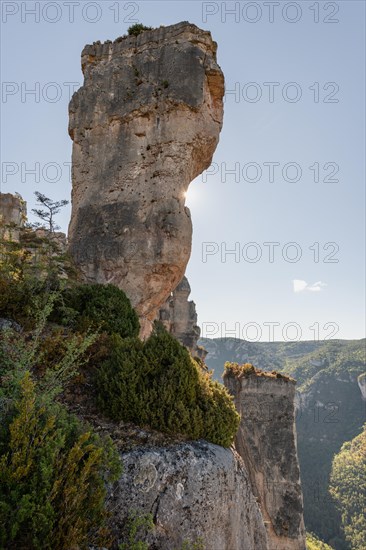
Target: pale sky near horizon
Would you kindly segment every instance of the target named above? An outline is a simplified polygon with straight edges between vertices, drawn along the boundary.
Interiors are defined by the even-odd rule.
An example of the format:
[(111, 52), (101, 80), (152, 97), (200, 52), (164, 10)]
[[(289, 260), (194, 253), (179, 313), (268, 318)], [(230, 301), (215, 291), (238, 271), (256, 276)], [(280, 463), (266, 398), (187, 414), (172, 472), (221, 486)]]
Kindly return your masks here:
[[(32, 2), (2, 1), (1, 44), (1, 142), (1, 192), (19, 192), (28, 203), (29, 213), (34, 204), (33, 191), (38, 190), (55, 199), (71, 198), (70, 164), (72, 143), (67, 133), (69, 92), (83, 83), (79, 56), (85, 44), (119, 37), (136, 21), (155, 27), (187, 20), (211, 32), (218, 45), (218, 60), (226, 79), (224, 126), (211, 168), (192, 183), (186, 198), (193, 220), (193, 247), (187, 271), (203, 337), (237, 336), (254, 341), (337, 338), (362, 338), (365, 334), (365, 209), (365, 3), (361, 1), (319, 2), (310, 1), (286, 2), (114, 1), (59, 1)], [(70, 211), (69, 206), (58, 220), (66, 233)]]

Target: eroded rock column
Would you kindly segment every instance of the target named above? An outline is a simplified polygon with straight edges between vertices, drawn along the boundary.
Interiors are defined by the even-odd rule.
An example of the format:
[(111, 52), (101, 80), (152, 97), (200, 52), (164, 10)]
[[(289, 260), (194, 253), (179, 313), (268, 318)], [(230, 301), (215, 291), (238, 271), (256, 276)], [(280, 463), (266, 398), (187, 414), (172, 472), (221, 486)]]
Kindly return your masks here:
[(159, 319), (164, 325), (167, 330), (172, 334), (195, 356), (203, 353), (203, 348), (199, 348), (197, 344), (200, 334), (200, 329), (197, 323), (197, 315), (195, 302), (188, 300), (191, 290), (187, 277), (183, 277), (182, 280), (159, 311)]
[(236, 375), (230, 370), (226, 370), (224, 377), (225, 386), (234, 397), (235, 404), (242, 418), (235, 442), (235, 447), (243, 459), (250, 477), (254, 494), (258, 499), (266, 526), (270, 550), (306, 550), (303, 514), (303, 502), (296, 444), (295, 411), (294, 401), (295, 397), (295, 381), (283, 376), (260, 373), (253, 369), (253, 373)]
[(150, 321), (157, 317), (158, 310), (182, 279), (191, 251), (192, 224), (189, 211), (185, 206), (185, 194), (190, 182), (209, 166), (219, 138), (223, 115), (224, 78), (216, 59), (216, 44), (209, 33), (186, 22), (132, 36), (86, 46), (82, 53), (84, 84), (73, 96), (69, 108), (69, 132), (73, 141), (72, 164), (72, 214), (69, 229), (70, 251), (83, 279), (88, 282), (113, 283), (125, 291), (142, 320)]

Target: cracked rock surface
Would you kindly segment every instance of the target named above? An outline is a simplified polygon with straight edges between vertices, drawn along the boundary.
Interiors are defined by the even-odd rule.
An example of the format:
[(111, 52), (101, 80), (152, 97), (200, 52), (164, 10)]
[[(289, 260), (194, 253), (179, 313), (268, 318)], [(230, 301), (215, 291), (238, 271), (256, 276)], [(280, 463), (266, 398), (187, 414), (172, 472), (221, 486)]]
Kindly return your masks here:
[(82, 52), (83, 86), (73, 95), (69, 107), (69, 133), (73, 141), (72, 164), (72, 214), (69, 229), (70, 252), (84, 280), (88, 282), (113, 283), (126, 292), (142, 321), (156, 318), (158, 310), (182, 279), (191, 251), (192, 224), (189, 210), (185, 206), (185, 194), (191, 181), (209, 166), (219, 139), (223, 115), (224, 76), (216, 60), (216, 44), (209, 33), (186, 21), (132, 36), (86, 46)]
[(183, 443), (164, 448), (162, 447), (139, 448), (122, 455), (123, 474), (109, 495), (109, 507), (113, 512), (113, 527), (118, 537), (131, 510), (139, 510), (140, 516), (151, 512), (156, 527), (148, 536), (149, 548), (164, 550), (181, 549), (184, 544), (201, 542), (203, 548), (213, 550), (267, 550), (266, 532), (258, 504), (253, 496), (248, 475), (242, 460), (235, 451), (204, 442), (199, 441), (191, 443)]
[(197, 344), (200, 334), (200, 329), (197, 323), (198, 322), (195, 302), (188, 300), (191, 290), (187, 277), (183, 277), (182, 280), (159, 311), (159, 319), (164, 325), (166, 329), (178, 339), (190, 352), (193, 357), (202, 353), (204, 358), (204, 353), (203, 348), (199, 348)]

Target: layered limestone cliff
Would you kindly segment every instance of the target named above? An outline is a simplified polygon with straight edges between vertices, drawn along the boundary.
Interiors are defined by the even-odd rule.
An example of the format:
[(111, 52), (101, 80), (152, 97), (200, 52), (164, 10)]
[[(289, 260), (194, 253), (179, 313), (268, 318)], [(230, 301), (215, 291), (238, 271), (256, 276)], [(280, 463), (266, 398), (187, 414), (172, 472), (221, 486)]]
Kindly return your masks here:
[(192, 443), (183, 443), (167, 447), (140, 447), (122, 455), (124, 473), (109, 495), (109, 507), (113, 514), (113, 527), (117, 540), (122, 533), (131, 510), (138, 510), (141, 515), (152, 513), (155, 527), (148, 536), (149, 548), (164, 550), (180, 549), (185, 547), (209, 550), (268, 550), (266, 531), (258, 504), (252, 493), (250, 482), (243, 462), (235, 451), (201, 441)]
[(235, 447), (244, 461), (251, 480), (253, 493), (258, 498), (267, 530), (269, 550), (305, 550), (305, 532), (303, 518), (303, 503), (296, 444), (295, 411), (295, 383), (292, 379), (279, 375), (272, 376), (268, 374), (253, 372), (247, 375), (235, 375), (230, 369), (224, 373), (224, 382), (229, 391), (233, 395), (236, 406), (242, 417), (235, 441)]
[(69, 229), (70, 251), (84, 279), (89, 282), (112, 283), (124, 290), (141, 319), (143, 335), (149, 331), (148, 324), (158, 316), (158, 311), (182, 279), (191, 251), (192, 224), (189, 211), (185, 206), (185, 194), (191, 181), (209, 166), (219, 138), (223, 115), (224, 78), (216, 59), (216, 45), (210, 33), (186, 22), (103, 43), (98, 42), (85, 47), (82, 53), (84, 84), (73, 96), (69, 108), (69, 132), (73, 142), (72, 165), (72, 214)]

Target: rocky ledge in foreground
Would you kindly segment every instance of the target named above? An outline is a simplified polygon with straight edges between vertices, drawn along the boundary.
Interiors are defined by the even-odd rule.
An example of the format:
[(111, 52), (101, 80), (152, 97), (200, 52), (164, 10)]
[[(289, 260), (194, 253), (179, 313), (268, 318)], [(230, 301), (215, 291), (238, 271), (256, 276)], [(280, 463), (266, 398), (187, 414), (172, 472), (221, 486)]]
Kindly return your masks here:
[(212, 550), (264, 550), (268, 548), (265, 528), (258, 504), (252, 493), (249, 478), (242, 460), (235, 451), (201, 441), (189, 443), (182, 443), (168, 447), (139, 447), (122, 455), (123, 475), (109, 494), (108, 505), (113, 514), (113, 529), (117, 539), (122, 532), (131, 511), (138, 511), (140, 515), (151, 513), (156, 527), (148, 534), (149, 548), (163, 550), (181, 550), (185, 544), (190, 548), (196, 547)]

